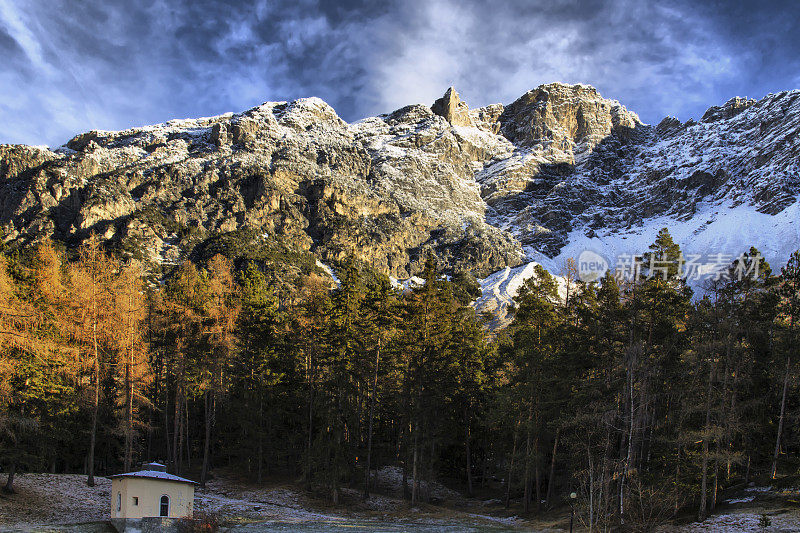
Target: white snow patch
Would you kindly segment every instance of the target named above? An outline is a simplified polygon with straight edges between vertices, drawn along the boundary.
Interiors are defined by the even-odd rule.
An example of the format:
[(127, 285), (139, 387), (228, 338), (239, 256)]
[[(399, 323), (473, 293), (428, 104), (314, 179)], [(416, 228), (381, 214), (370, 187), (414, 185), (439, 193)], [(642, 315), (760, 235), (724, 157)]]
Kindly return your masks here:
[(331, 267), (323, 263), (318, 259), (316, 261), (316, 265), (322, 269), (329, 274), (337, 286), (341, 286), (341, 282), (335, 274)]
[(403, 280), (390, 276), (389, 278), (390, 282), (394, 288), (399, 290), (403, 292), (407, 292), (416, 288), (422, 287), (425, 283), (425, 280), (416, 276), (411, 277)]
[[(402, 497), (402, 468), (391, 466), (385, 466), (374, 473), (376, 486), (383, 492), (387, 493), (391, 496)], [(454, 491), (435, 481), (420, 480), (420, 490), (423, 495), (433, 499), (442, 500), (450, 500), (463, 498), (458, 492)], [(413, 478), (410, 474), (407, 479), (409, 490), (414, 482)]]
[(568, 243), (557, 256), (551, 259), (541, 259), (541, 264), (551, 272), (558, 271), (558, 267), (568, 258), (578, 258), (583, 251), (588, 250), (598, 253), (607, 259), (610, 268), (614, 269), (619, 256), (644, 253), (654, 241), (659, 231), (665, 226), (686, 255), (696, 254), (709, 259), (723, 253), (729, 263), (752, 246), (756, 246), (772, 267), (774, 272), (787, 261), (791, 253), (800, 248), (800, 202), (796, 202), (776, 215), (761, 213), (750, 205), (706, 205), (689, 220), (679, 221), (667, 215), (646, 220), (643, 225), (620, 231), (610, 231), (590, 238), (585, 235), (583, 230), (574, 230), (568, 237)]
[(702, 522), (694, 523), (679, 527), (668, 527), (660, 528), (659, 531), (679, 533), (699, 533), (703, 532), (726, 533), (753, 533), (769, 531), (781, 532), (798, 531), (798, 517), (788, 513), (783, 515), (770, 515), (771, 526), (764, 528), (761, 524), (762, 515), (753, 513), (733, 513), (713, 516)]
[[(478, 312), (491, 312), (496, 318), (492, 325), (494, 328), (501, 327), (511, 321), (510, 312), (514, 305), (514, 298), (525, 281), (535, 276), (535, 268), (541, 264), (534, 261), (515, 268), (507, 267), (479, 281), (482, 293), (475, 303), (475, 307)], [(555, 280), (558, 286), (558, 292), (561, 299), (565, 299), (567, 287), (566, 278), (554, 274)], [(558, 270), (554, 268), (549, 268), (550, 273)]]
[(756, 492), (761, 493), (768, 492), (772, 490), (772, 486), (768, 486), (766, 487), (749, 487), (744, 489), (745, 492)]
[(748, 497), (724, 500), (726, 504), (736, 504), (752, 502), (755, 498), (754, 496), (752, 496)]

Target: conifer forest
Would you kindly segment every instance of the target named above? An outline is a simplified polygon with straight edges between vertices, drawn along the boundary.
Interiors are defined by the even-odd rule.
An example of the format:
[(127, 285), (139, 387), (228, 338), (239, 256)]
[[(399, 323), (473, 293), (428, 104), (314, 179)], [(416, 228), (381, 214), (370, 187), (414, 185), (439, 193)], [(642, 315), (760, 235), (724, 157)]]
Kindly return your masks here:
[(725, 488), (798, 472), (800, 443), (797, 375), (800, 355), (800, 251), (793, 254), (784, 268), (772, 270), (754, 247), (726, 275), (691, 288), (672, 267), (648, 273), (649, 256), (671, 265), (682, 253), (665, 229), (648, 249), (642, 251), (643, 276), (633, 282), (607, 274), (597, 282), (580, 282), (571, 261), (564, 268), (565, 287), (541, 267), (515, 297), (513, 321), (508, 327), (493, 330), (471, 305), (481, 290), (472, 275), (440, 271), (430, 258), (420, 283), (402, 289), (368, 265), (352, 260), (336, 266), (337, 286), (306, 267), (288, 283), (277, 283), (269, 263), (231, 259), (222, 253), (174, 265), (155, 278), (135, 261), (90, 239), (76, 249), (47, 241), (23, 249), (4, 249), (0, 264), (0, 461), (7, 491), (24, 472), (82, 473), (90, 486), (95, 478), (137, 468), (142, 461), (163, 461), (171, 472), (205, 483), (218, 470), (232, 471), (257, 483), (274, 478), (292, 479), (337, 504), (343, 486), (371, 494), (376, 470), (388, 465), (401, 469), (405, 496), (411, 504), (430, 502), (427, 481), (438, 481), (468, 494), (497, 499), (528, 517), (560, 505), (575, 491), (577, 513), (592, 532), (629, 524), (649, 526), (682, 514), (702, 518), (715, 509)]

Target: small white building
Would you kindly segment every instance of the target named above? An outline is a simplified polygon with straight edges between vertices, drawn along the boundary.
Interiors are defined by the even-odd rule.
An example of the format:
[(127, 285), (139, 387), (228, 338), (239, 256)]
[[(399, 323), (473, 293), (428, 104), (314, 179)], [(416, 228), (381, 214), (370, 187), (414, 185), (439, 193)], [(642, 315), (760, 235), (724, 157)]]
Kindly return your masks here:
[(142, 465), (142, 470), (110, 476), (112, 480), (111, 505), (111, 519), (137, 519), (153, 517), (174, 518), (191, 518), (193, 513), (195, 482), (166, 472), (166, 467), (158, 463), (147, 463)]

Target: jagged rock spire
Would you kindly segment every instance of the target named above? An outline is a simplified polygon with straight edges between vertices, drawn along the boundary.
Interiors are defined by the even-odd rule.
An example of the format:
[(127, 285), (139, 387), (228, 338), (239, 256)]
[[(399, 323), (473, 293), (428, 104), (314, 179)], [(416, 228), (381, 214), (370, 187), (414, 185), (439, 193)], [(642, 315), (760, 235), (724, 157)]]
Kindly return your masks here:
[(469, 113), (469, 109), (467, 104), (461, 100), (454, 87), (450, 86), (445, 93), (443, 97), (436, 100), (431, 108), (434, 113), (443, 117), (453, 125), (462, 126), (473, 126)]

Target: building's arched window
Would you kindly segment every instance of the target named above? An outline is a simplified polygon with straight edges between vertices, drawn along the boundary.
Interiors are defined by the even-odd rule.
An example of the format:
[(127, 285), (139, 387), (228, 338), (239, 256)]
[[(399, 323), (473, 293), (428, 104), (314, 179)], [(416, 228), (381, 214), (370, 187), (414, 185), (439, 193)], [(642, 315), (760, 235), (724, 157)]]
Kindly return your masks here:
[(121, 510), (121, 492), (119, 492), (117, 493), (116, 504), (116, 510), (118, 514)]
[(169, 517), (169, 497), (166, 495), (162, 495), (160, 502), (160, 517)]

